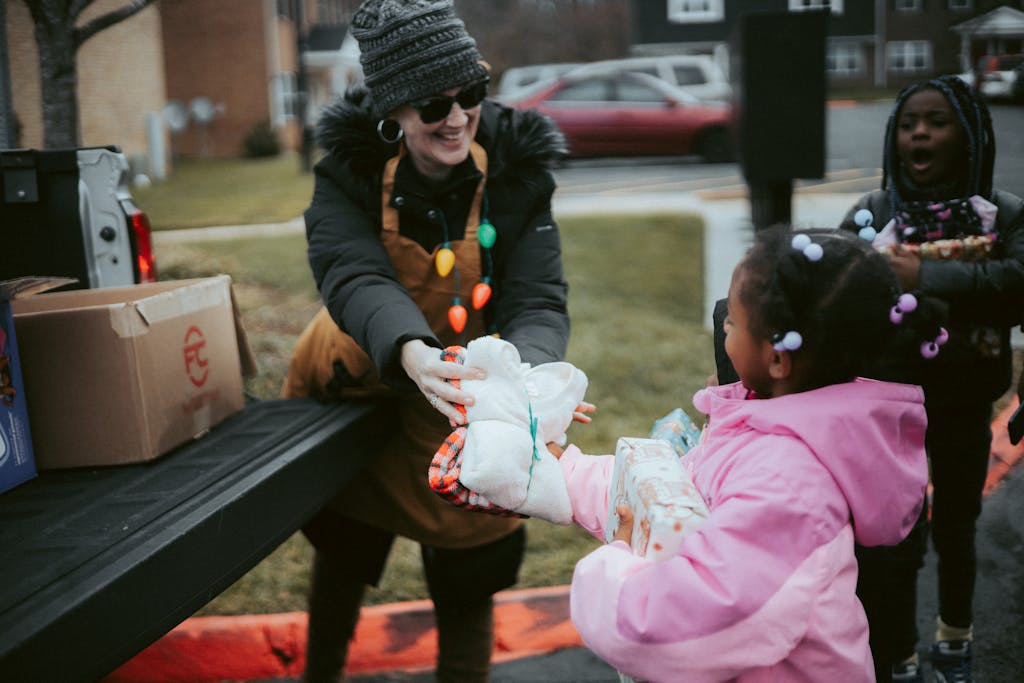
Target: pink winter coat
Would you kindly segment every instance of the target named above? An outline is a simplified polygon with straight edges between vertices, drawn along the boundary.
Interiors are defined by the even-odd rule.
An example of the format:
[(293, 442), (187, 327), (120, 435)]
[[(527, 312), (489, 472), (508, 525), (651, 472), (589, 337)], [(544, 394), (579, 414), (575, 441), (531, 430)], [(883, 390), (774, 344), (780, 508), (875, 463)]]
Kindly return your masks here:
[[(922, 391), (917, 386), (861, 380), (771, 399), (747, 400), (741, 384), (703, 389), (694, 396), (694, 406), (710, 418), (701, 443), (685, 460), (711, 512), (704, 524), (684, 540), (677, 557), (657, 564), (633, 554), (621, 540), (598, 548), (577, 563), (571, 587), (571, 617), (588, 648), (622, 672), (654, 682), (766, 681), (855, 682), (874, 681), (866, 618), (855, 593), (857, 574), (853, 540), (865, 545), (894, 545), (910, 531), (923, 503), (928, 474), (924, 446), (926, 422)], [(560, 459), (572, 501), (574, 521), (603, 540), (613, 456), (587, 456), (570, 446)]]

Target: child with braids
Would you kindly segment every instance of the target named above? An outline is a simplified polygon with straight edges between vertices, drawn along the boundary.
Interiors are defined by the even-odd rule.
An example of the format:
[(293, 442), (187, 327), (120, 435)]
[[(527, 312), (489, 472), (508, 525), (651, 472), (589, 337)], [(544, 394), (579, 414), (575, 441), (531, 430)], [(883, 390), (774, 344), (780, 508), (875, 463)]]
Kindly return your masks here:
[[(761, 232), (734, 272), (728, 296), (725, 346), (741, 382), (697, 391), (693, 405), (709, 417), (700, 443), (682, 459), (709, 510), (707, 518), (683, 540), (678, 554), (659, 562), (633, 554), (630, 545), (633, 513), (621, 506), (615, 540), (584, 557), (576, 567), (571, 589), (571, 618), (589, 648), (624, 673), (649, 681), (874, 681), (867, 622), (855, 592), (857, 573), (853, 539), (867, 545), (899, 542), (911, 528), (922, 505), (927, 477), (923, 394), (918, 386), (862, 379), (887, 359), (906, 353), (927, 364), (944, 341), (940, 305), (901, 292), (888, 263), (864, 240), (836, 230), (796, 233), (775, 229)], [(587, 456), (571, 445), (559, 454), (577, 523), (601, 539), (608, 514), (608, 491), (614, 456)]]
[[(1010, 330), (1021, 322), (1020, 303), (1024, 298), (1024, 205), (1019, 197), (993, 188), (995, 144), (990, 116), (984, 101), (957, 77), (942, 77), (909, 86), (898, 95), (885, 132), (883, 188), (863, 196), (850, 211), (842, 227), (863, 232), (887, 258), (902, 288), (937, 297), (949, 304), (949, 344), (919, 379), (924, 389), (928, 421), (927, 446), (933, 489), (930, 529), (938, 560), (938, 625), (930, 657), (937, 681), (972, 681), (972, 601), (976, 576), (975, 533), (990, 452), (992, 403), (1010, 387), (1012, 367)], [(928, 511), (924, 509), (916, 527), (904, 542), (894, 548), (857, 548), (861, 572), (858, 589), (871, 625), (871, 642), (880, 681), (923, 681), (917, 653), (916, 582), (927, 546)]]

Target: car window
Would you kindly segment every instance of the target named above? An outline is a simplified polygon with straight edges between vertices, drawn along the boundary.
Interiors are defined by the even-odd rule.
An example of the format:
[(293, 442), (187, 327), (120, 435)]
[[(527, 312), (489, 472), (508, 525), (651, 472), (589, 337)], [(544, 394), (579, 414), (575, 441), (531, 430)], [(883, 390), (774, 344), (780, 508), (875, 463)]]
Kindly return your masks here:
[(604, 79), (586, 79), (569, 84), (551, 96), (550, 101), (565, 102), (582, 102), (606, 101), (610, 99), (608, 82)]
[(1003, 71), (1009, 71), (1014, 69), (1018, 65), (1024, 62), (1024, 55), (1015, 55), (1011, 56), (1005, 56), (1000, 58), (996, 70)]
[(707, 82), (704, 72), (700, 67), (691, 65), (678, 65), (673, 67), (674, 72), (677, 85), (683, 86), (688, 85), (700, 85)]
[(662, 103), (666, 100), (666, 96), (662, 93), (649, 85), (629, 79), (618, 79), (615, 84), (616, 86), (616, 99), (624, 102), (647, 103)]
[(651, 76), (658, 77), (658, 71), (656, 66), (653, 65), (648, 67), (629, 67), (627, 72), (634, 73), (639, 73), (646, 74)]

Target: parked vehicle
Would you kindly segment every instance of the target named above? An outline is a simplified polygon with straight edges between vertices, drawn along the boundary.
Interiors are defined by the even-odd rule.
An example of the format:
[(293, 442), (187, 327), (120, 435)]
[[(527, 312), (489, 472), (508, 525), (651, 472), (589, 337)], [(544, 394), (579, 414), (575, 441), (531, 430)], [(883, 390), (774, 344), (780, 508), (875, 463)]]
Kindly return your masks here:
[(0, 280), (27, 275), (72, 277), (79, 281), (71, 288), (96, 288), (157, 281), (148, 217), (134, 203), (128, 187), (129, 165), (125, 156), (117, 146), (49, 150), (22, 149), (0, 150), (0, 233), (3, 239), (3, 257), (0, 261)]
[(505, 70), (499, 80), (495, 98), (503, 101), (507, 98), (515, 96), (524, 90), (540, 83), (545, 83), (553, 81), (570, 71), (581, 66), (581, 63), (567, 63), (536, 64), (512, 67)]
[(705, 55), (667, 55), (663, 56), (639, 57), (614, 60), (606, 60), (588, 63), (571, 71), (568, 75), (580, 77), (608, 73), (619, 73), (623, 72), (642, 73), (659, 78), (702, 101), (729, 101), (732, 96), (732, 88), (722, 69), (712, 57)]
[(1009, 100), (1024, 101), (1024, 95), (1018, 83), (1021, 71), (1020, 67), (1024, 64), (1024, 54), (1010, 54), (1012, 55), (985, 56), (980, 59), (976, 70), (958, 74), (958, 76), (970, 85), (976, 87), (976, 79), (980, 73), (980, 92), (987, 98), (993, 100)]
[(618, 72), (589, 76), (566, 76), (546, 86), (531, 90), (524, 97), (505, 102), (517, 108), (527, 109), (534, 108), (552, 118), (565, 135), (572, 156), (651, 155), (700, 155), (710, 163), (734, 160), (731, 108), (723, 103), (705, 103), (657, 78), (642, 73)]

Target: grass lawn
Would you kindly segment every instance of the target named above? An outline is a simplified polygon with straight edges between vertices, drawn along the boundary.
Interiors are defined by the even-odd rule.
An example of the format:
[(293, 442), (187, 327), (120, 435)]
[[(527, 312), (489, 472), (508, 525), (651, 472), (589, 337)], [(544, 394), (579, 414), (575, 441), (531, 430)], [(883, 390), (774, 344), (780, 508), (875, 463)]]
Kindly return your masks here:
[(169, 179), (146, 188), (133, 188), (132, 193), (137, 205), (146, 212), (154, 230), (283, 222), (299, 217), (310, 202), (313, 184), (312, 175), (301, 171), (299, 158), (293, 154), (283, 154), (277, 157), (253, 159), (195, 160), (178, 160)]
[[(568, 436), (587, 453), (611, 453), (619, 435), (646, 436), (653, 421), (679, 405), (693, 414), (690, 398), (713, 370), (712, 335), (702, 326), (702, 221), (695, 215), (676, 215), (571, 217), (560, 219), (573, 329), (567, 359), (589, 375), (588, 399), (599, 407), (592, 425), (573, 425)], [(277, 395), (295, 339), (320, 305), (305, 260), (305, 240), (297, 236), (160, 246), (157, 255), (161, 278), (178, 278), (227, 273), (233, 276), (245, 326), (260, 366), (260, 375), (247, 383), (248, 390), (263, 398)], [(227, 591), (212, 601), (201, 614), (269, 613), (304, 609), (311, 549), (303, 537), (297, 533)], [(562, 527), (538, 520), (528, 520), (528, 548), (518, 587), (568, 584), (575, 562), (598, 543), (576, 527)], [(427, 597), (421, 574), (418, 545), (399, 539), (381, 584), (368, 595), (371, 604)], [(308, 198), (308, 188), (299, 194), (303, 204)]]

